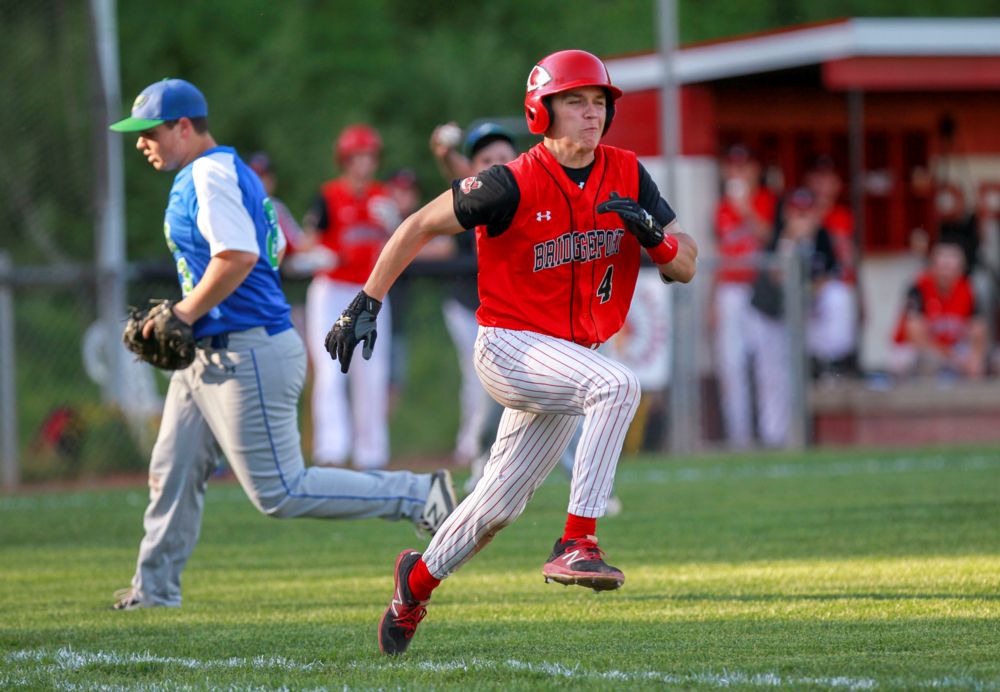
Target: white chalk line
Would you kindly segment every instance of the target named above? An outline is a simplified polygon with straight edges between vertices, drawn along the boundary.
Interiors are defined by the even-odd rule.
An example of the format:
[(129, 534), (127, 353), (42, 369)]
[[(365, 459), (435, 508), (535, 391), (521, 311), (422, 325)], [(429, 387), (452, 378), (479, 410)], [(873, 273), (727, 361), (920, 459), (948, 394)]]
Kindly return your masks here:
[[(720, 465), (707, 461), (700, 465), (674, 468), (667, 466), (660, 468), (645, 466), (636, 469), (625, 463), (619, 467), (616, 479), (617, 484), (705, 482), (718, 480), (781, 479), (800, 477), (837, 477), (955, 471), (982, 471), (1000, 468), (1000, 451), (995, 455), (979, 454), (963, 457), (930, 456), (924, 457), (873, 458), (839, 462), (771, 463), (739, 462)], [(82, 492), (0, 497), (0, 511), (26, 511), (46, 509), (85, 509), (121, 502), (117, 494)], [(209, 489), (207, 499), (210, 504), (249, 502), (239, 486), (223, 486)], [(124, 495), (124, 502), (130, 506), (145, 507), (149, 497), (145, 492), (131, 491)], [(561, 474), (552, 474), (559, 479), (564, 479)]]
[[(535, 663), (511, 659), (497, 661), (475, 658), (452, 661), (428, 661), (411, 658), (405, 662), (387, 661), (382, 664), (355, 662), (348, 666), (354, 670), (372, 673), (391, 671), (464, 672), (481, 674), (526, 673), (554, 678), (613, 682), (618, 683), (649, 682), (673, 685), (715, 687), (747, 686), (768, 688), (814, 686), (853, 690), (872, 690), (882, 686), (920, 688), (955, 688), (985, 690), (1000, 690), (1000, 680), (985, 680), (964, 676), (950, 676), (920, 680), (878, 680), (868, 677), (838, 676), (799, 676), (768, 672), (748, 672), (725, 669), (721, 672), (673, 673), (658, 671), (589, 670), (581, 666), (547, 662)], [(199, 671), (211, 671), (276, 669), (283, 672), (322, 672), (337, 677), (338, 666), (317, 661), (302, 662), (279, 656), (235, 657), (202, 660), (197, 658), (160, 656), (149, 653), (86, 652), (63, 646), (55, 651), (39, 649), (10, 652), (3, 657), (8, 664), (36, 664), (35, 671), (20, 669), (8, 674), (0, 673), (0, 687), (28, 687), (38, 683), (37, 674), (42, 673), (57, 677), (61, 673), (73, 672), (95, 664), (124, 667), (153, 663)], [(67, 690), (112, 689), (104, 685), (67, 681), (58, 682), (58, 689)], [(164, 685), (149, 684), (129, 688), (148, 690), (166, 689)]]
[(711, 465), (677, 468), (630, 468), (627, 464), (620, 467), (616, 477), (616, 483), (683, 482), (696, 482), (720, 480), (775, 479), (802, 477), (838, 477), (954, 471), (981, 471), (1000, 468), (1000, 451), (995, 456), (985, 454), (955, 458), (941, 456), (921, 457), (874, 458), (837, 462), (776, 463), (762, 464), (750, 462), (737, 465)]
[[(620, 683), (641, 682), (651, 682), (678, 685), (699, 685), (713, 687), (730, 687), (736, 685), (764, 687), (774, 687), (812, 685), (858, 690), (875, 689), (880, 684), (872, 679), (841, 676), (827, 677), (810, 677), (790, 676), (773, 673), (752, 673), (725, 670), (720, 673), (699, 673), (677, 674), (654, 671), (595, 671), (582, 668), (579, 664), (571, 666), (558, 663), (532, 663), (511, 659), (500, 661), (491, 661), (474, 658), (467, 661), (441, 662), (422, 661), (409, 664), (389, 664), (402, 670), (416, 669), (433, 672), (452, 672), (457, 671), (481, 673), (521, 672), (546, 675), (553, 678), (596, 680)], [(353, 664), (353, 668), (375, 671), (378, 667)]]
[(43, 649), (16, 651), (6, 655), (6, 660), (13, 662), (21, 662), (50, 663), (63, 670), (77, 670), (95, 664), (123, 666), (152, 663), (175, 666), (197, 670), (251, 668), (277, 668), (289, 671), (308, 671), (324, 665), (318, 662), (299, 662), (279, 656), (236, 657), (204, 660), (186, 657), (164, 657), (145, 652), (141, 653), (89, 652), (77, 651), (70, 647), (62, 647), (54, 652)]

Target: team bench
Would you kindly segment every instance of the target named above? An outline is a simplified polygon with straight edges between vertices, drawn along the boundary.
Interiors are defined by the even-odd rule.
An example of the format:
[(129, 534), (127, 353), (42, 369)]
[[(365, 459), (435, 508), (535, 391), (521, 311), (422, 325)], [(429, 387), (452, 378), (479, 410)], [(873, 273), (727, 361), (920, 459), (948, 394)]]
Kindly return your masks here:
[(993, 443), (1000, 443), (1000, 380), (946, 382), (936, 379), (916, 379), (884, 386), (869, 381), (844, 379), (817, 383), (809, 391), (810, 409), (813, 413), (813, 439), (817, 446), (870, 446), (877, 447)]

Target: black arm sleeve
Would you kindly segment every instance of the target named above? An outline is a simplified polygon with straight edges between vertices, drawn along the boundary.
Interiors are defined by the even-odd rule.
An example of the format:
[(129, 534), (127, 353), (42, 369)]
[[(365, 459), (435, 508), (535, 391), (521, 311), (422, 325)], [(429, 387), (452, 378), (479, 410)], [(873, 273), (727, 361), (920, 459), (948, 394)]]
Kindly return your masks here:
[(638, 203), (646, 210), (664, 227), (668, 225), (676, 219), (676, 214), (669, 205), (661, 196), (657, 186), (643, 165), (637, 162), (639, 173), (639, 194)]
[(329, 225), (326, 202), (323, 196), (318, 194), (306, 212), (303, 225), (307, 226), (311, 226), (320, 232), (325, 231)]
[(458, 220), (464, 228), (469, 229), (483, 225), (487, 227), (487, 234), (492, 237), (501, 234), (510, 226), (518, 207), (520, 199), (520, 192), (513, 174), (505, 165), (495, 165), (475, 176), (452, 182), (454, 212)]

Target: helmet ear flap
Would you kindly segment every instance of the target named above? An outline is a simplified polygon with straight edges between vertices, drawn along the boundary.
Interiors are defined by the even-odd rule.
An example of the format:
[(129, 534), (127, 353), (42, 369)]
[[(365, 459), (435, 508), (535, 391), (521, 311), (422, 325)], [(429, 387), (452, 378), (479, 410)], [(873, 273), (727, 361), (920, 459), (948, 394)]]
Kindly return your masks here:
[(525, 109), (529, 130), (532, 134), (544, 134), (548, 129), (552, 121), (552, 112), (547, 98), (542, 99), (530, 99), (526, 102)]

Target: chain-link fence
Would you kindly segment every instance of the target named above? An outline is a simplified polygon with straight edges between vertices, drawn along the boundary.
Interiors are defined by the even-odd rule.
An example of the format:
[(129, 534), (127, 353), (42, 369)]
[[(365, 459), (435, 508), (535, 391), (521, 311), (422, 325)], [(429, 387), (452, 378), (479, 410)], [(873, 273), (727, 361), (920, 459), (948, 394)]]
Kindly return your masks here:
[[(697, 278), (691, 285), (664, 287), (654, 269), (642, 271), (626, 326), (601, 351), (633, 368), (643, 386), (644, 400), (627, 443), (627, 451), (668, 450), (699, 452), (716, 449), (800, 448), (813, 444), (891, 444), (996, 441), (998, 407), (993, 379), (964, 382), (939, 377), (890, 382), (882, 370), (857, 366), (862, 328), (872, 330), (881, 318), (886, 348), (890, 348), (911, 274), (901, 274), (894, 286), (880, 285), (881, 296), (861, 302), (862, 288), (836, 280), (811, 280), (800, 257), (763, 255), (735, 267), (711, 257), (701, 258)], [(156, 432), (167, 379), (163, 373), (124, 354), (126, 369), (120, 405), (108, 399), (109, 353), (120, 346), (120, 322), (108, 333), (97, 319), (95, 272), (82, 264), (38, 268), (0, 267), (0, 417), (5, 463), (18, 461), (20, 476), (28, 481), (144, 470)], [(459, 417), (460, 377), (455, 350), (440, 312), (447, 291), (442, 280), (470, 267), (430, 262), (412, 267), (393, 296), (395, 367), (391, 432), (393, 459), (451, 456)], [(177, 296), (176, 278), (170, 264), (131, 265), (128, 272), (128, 303), (138, 306), (150, 298)], [(306, 281), (286, 281), (285, 290), (300, 332)], [(304, 453), (310, 458), (309, 384), (299, 406)], [(859, 303), (884, 305), (884, 316), (859, 315)]]
[[(14, 267), (0, 276), (0, 323), (13, 338), (3, 354), (2, 374), (9, 405), (4, 408), (6, 454), (18, 458), (21, 478), (28, 481), (139, 471), (145, 467), (158, 424), (167, 380), (165, 374), (124, 354), (126, 368), (120, 404), (108, 400), (109, 354), (121, 350), (120, 323), (108, 331), (97, 318), (95, 272), (82, 264), (43, 268)], [(447, 265), (418, 265), (403, 283), (393, 313), (398, 316), (396, 399), (392, 420), (394, 456), (450, 455), (459, 413), (459, 376), (456, 356), (441, 317), (441, 278), (453, 270)], [(631, 316), (621, 336), (604, 348), (606, 353), (629, 364), (639, 375), (648, 394), (630, 448), (662, 448), (671, 442), (667, 417), (671, 323), (668, 290), (661, 285), (654, 269), (640, 280)], [(681, 412), (680, 422), (697, 432), (696, 449), (719, 445), (725, 437), (713, 363), (705, 327), (705, 291), (696, 291), (698, 328), (690, 335), (696, 360), (674, 365), (684, 382), (694, 382), (701, 395), (697, 412)], [(150, 298), (176, 296), (177, 286), (170, 265), (129, 265), (128, 302), (138, 306)], [(795, 352), (804, 337), (798, 323), (798, 281), (793, 272), (779, 290), (784, 291), (790, 328), (776, 326), (767, 334), (769, 348), (776, 354)], [(804, 381), (785, 359), (779, 365), (791, 378), (785, 388), (790, 405), (785, 415), (786, 439), (770, 439), (776, 445), (799, 445), (805, 438), (804, 417), (790, 414), (802, 410)], [(286, 292), (297, 316), (305, 296), (305, 282), (286, 282)], [(307, 458), (310, 423), (308, 394), (301, 403), (301, 425)], [(699, 281), (710, 282), (715, 263), (703, 260)], [(774, 382), (764, 393), (775, 394)]]
[[(30, 267), (14, 265), (0, 252), (0, 402), (0, 432), (5, 486), (12, 487), (17, 483), (141, 471), (146, 466), (158, 426), (169, 375), (134, 359), (120, 344), (124, 316), (108, 330), (98, 318), (97, 273), (89, 266), (77, 264)], [(393, 452), (405, 456), (448, 456), (458, 420), (458, 364), (439, 310), (443, 293), (438, 280), (417, 269), (395, 291), (399, 353), (394, 367)], [(153, 298), (178, 296), (178, 287), (172, 264), (132, 264), (128, 268), (127, 303), (139, 306)], [(304, 338), (304, 303), (307, 281), (285, 281), (285, 294), (293, 308), (293, 321)], [(308, 459), (312, 434), (308, 382), (299, 407), (304, 450)], [(110, 395), (111, 359), (117, 355), (125, 364), (118, 402)], [(442, 393), (456, 391), (454, 398)]]

